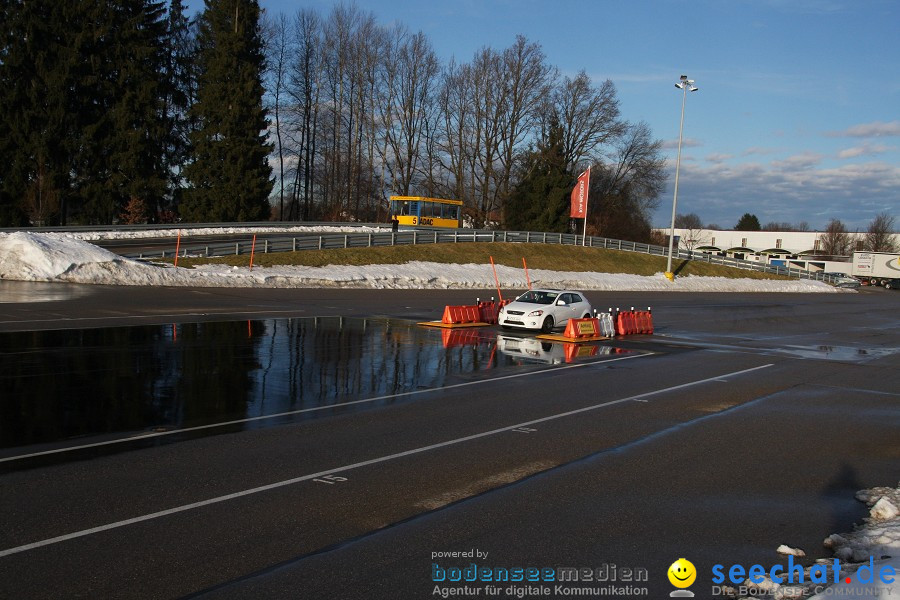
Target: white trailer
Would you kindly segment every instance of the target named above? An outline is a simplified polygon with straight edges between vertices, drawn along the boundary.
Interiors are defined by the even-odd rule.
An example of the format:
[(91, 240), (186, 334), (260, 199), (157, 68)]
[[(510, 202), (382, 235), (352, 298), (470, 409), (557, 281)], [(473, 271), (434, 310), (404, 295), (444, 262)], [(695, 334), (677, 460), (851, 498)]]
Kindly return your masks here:
[(854, 252), (852, 258), (851, 275), (868, 281), (873, 284), (879, 284), (885, 279), (900, 278), (900, 254), (881, 252)]

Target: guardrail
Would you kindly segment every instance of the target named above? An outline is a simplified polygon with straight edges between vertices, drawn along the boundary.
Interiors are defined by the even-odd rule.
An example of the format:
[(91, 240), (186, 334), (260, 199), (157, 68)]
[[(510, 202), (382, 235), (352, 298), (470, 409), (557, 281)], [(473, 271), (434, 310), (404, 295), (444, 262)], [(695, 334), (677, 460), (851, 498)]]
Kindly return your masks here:
[[(419, 229), (376, 233), (347, 233), (297, 236), (258, 240), (256, 247), (256, 253), (372, 247), (424, 244), (482, 242), (540, 243), (548, 244), (574, 245), (634, 252), (667, 257), (668, 248), (661, 246), (600, 237), (558, 233), (459, 229), (453, 230)], [(819, 280), (834, 283), (837, 278), (833, 275), (725, 257), (678, 249), (672, 259), (691, 260), (803, 279)], [(251, 240), (223, 243), (199, 245), (188, 241), (181, 244), (178, 256), (202, 256), (206, 257), (251, 254)], [(174, 248), (157, 254), (125, 254), (126, 257), (141, 259), (174, 257)]]

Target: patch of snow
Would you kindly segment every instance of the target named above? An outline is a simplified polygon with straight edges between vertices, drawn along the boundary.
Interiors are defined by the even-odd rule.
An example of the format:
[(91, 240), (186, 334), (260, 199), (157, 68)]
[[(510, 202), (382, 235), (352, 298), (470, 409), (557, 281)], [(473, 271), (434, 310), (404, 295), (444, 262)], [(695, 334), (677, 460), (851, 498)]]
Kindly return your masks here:
[[(364, 266), (332, 265), (321, 267), (293, 266), (257, 267), (253, 269), (223, 265), (205, 265), (192, 269), (150, 264), (124, 258), (67, 234), (14, 233), (0, 233), (0, 278), (30, 281), (66, 282), (119, 285), (150, 285), (216, 287), (330, 287), (384, 289), (491, 289), (495, 287), (492, 270), (485, 264), (447, 264), (415, 261), (397, 265), (368, 265)], [(688, 276), (669, 282), (662, 273), (651, 276), (589, 272), (562, 272), (546, 270), (531, 270), (532, 280), (536, 286), (607, 291), (765, 292), (835, 292), (839, 290), (822, 282), (803, 280), (781, 281)], [(502, 289), (523, 289), (528, 286), (523, 270), (499, 265), (496, 272)]]
[[(215, 235), (273, 233), (282, 233), (286, 235), (316, 233), (374, 233), (390, 231), (390, 227), (346, 226), (304, 226), (238, 227), (215, 227), (182, 229), (192, 235)], [(73, 239), (88, 241), (158, 238), (161, 237), (176, 237), (179, 229), (173, 228), (168, 229), (129, 231), (70, 232), (54, 234)]]

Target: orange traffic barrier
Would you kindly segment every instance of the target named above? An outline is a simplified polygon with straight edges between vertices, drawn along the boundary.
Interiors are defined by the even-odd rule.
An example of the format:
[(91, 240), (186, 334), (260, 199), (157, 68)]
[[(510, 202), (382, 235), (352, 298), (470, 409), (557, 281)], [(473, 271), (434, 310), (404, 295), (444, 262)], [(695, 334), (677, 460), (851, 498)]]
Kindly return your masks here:
[(621, 336), (625, 335), (644, 334), (653, 334), (652, 314), (650, 310), (644, 311), (637, 311), (632, 308), (631, 310), (621, 311), (617, 311), (615, 319), (615, 333)]
[(596, 337), (601, 335), (599, 320), (595, 318), (584, 318), (582, 319), (569, 319), (569, 320), (563, 335), (567, 338), (576, 339), (586, 337)]
[(480, 312), (478, 306), (454, 306), (446, 305), (442, 319), (442, 323), (447, 324), (473, 323), (480, 322)]

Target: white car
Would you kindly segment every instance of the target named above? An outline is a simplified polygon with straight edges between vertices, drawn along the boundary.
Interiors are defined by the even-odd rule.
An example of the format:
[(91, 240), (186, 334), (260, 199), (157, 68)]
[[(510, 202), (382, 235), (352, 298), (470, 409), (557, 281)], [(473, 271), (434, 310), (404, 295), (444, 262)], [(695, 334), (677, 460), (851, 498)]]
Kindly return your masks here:
[(581, 292), (569, 290), (535, 289), (524, 293), (514, 301), (500, 309), (498, 320), (499, 325), (504, 328), (512, 328), (538, 330), (547, 333), (551, 332), (554, 328), (566, 325), (570, 318), (586, 318), (592, 316), (592, 308), (590, 304)]

